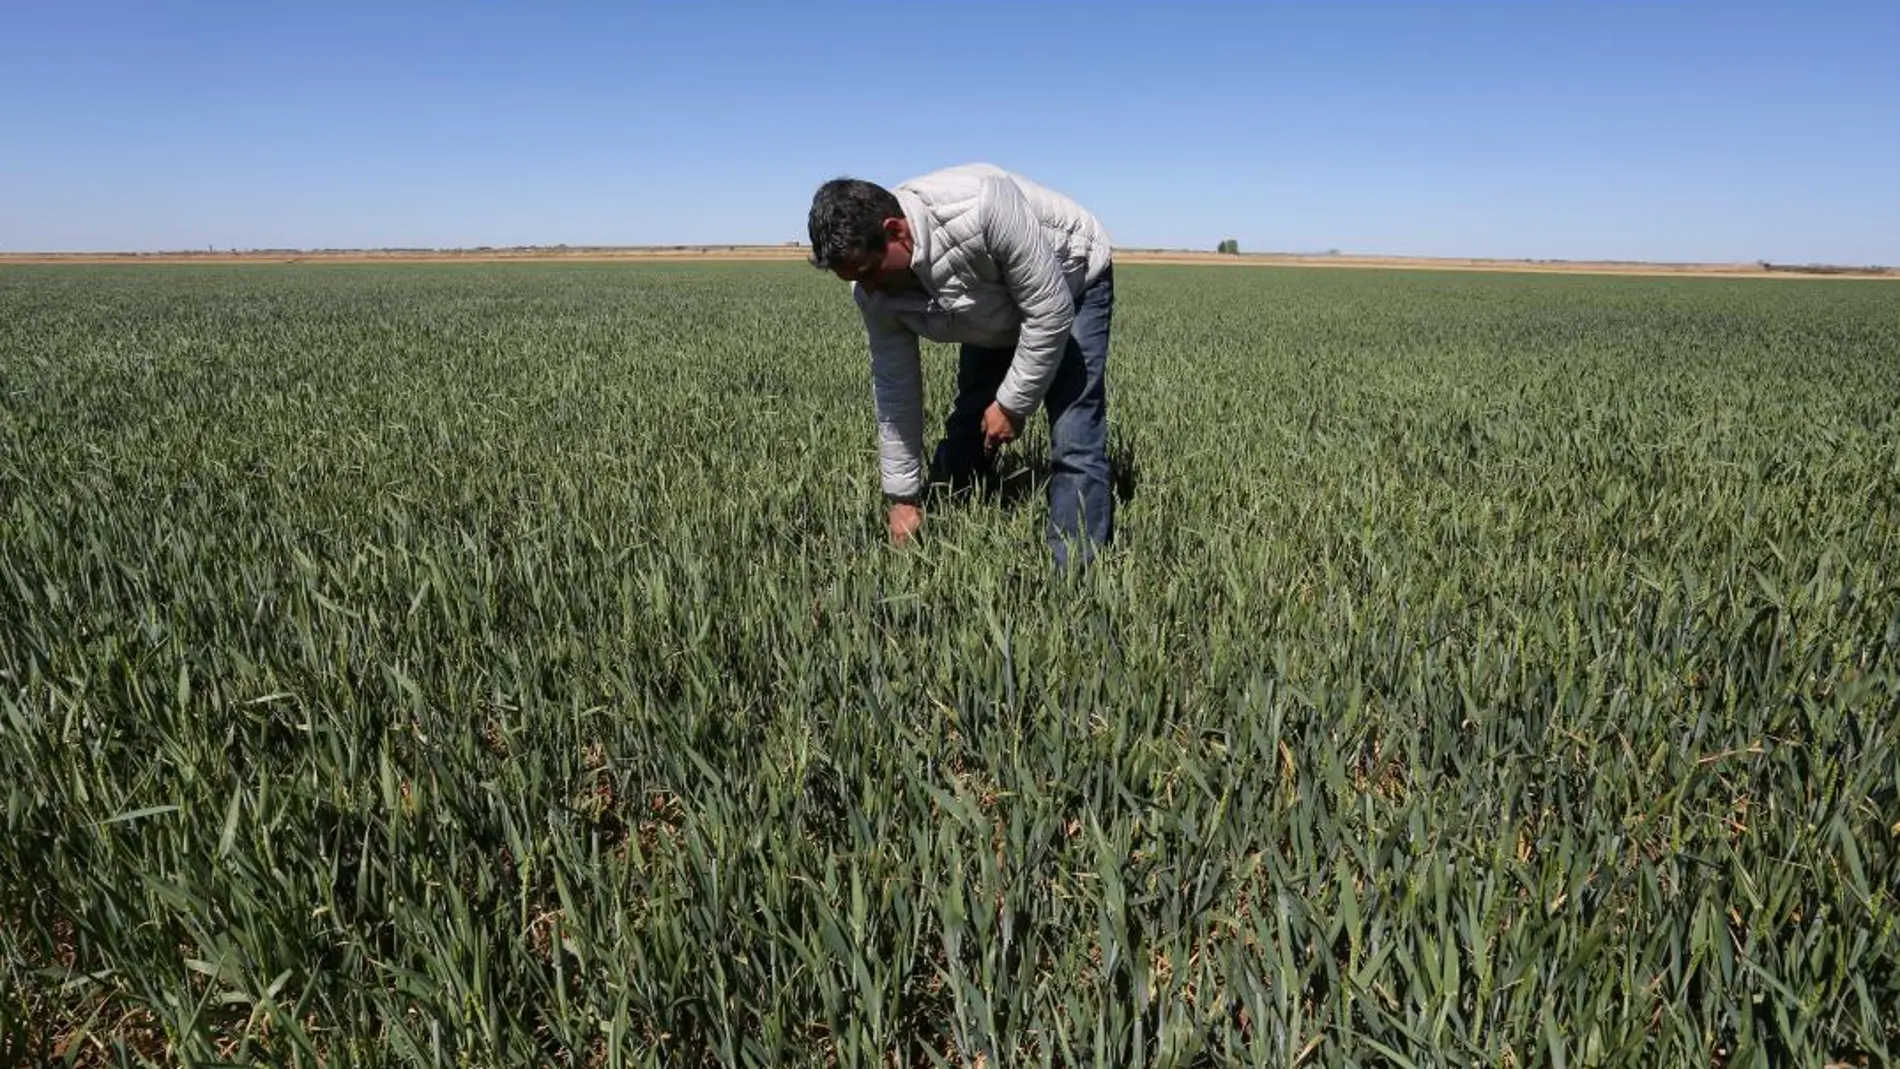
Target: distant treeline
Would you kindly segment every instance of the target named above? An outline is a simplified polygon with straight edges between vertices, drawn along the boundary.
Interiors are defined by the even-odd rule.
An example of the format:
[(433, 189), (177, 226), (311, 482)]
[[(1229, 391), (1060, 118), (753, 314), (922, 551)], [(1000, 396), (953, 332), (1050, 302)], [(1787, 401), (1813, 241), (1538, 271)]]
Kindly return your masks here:
[(1763, 261), (1759, 264), (1764, 271), (1773, 272), (1826, 275), (1845, 274), (1889, 274), (1900, 273), (1900, 269), (1878, 265), (1857, 266), (1824, 264), (1777, 264)]

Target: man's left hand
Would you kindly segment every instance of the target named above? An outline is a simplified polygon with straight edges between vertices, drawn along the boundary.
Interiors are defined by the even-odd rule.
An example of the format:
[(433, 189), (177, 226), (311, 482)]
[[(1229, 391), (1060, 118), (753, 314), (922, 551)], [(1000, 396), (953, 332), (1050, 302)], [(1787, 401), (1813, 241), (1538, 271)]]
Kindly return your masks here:
[(984, 413), (981, 426), (984, 442), (985, 454), (993, 456), (1002, 446), (1014, 441), (1020, 432), (1023, 420), (1001, 408), (1000, 404), (993, 402)]

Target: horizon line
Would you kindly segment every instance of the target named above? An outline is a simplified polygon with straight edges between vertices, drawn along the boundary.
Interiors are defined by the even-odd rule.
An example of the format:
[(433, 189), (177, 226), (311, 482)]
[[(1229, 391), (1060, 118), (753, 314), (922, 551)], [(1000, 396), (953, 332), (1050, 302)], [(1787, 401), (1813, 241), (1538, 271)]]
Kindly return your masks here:
[[(280, 246), (177, 248), (144, 250), (0, 249), (0, 260), (273, 258), (287, 256), (319, 258), (430, 256), (440, 257), (633, 255), (715, 253), (784, 254), (808, 245), (797, 240), (777, 243), (711, 243), (460, 245)], [(1702, 268), (1770, 270), (1794, 269), (1890, 273), (1900, 268), (1892, 264), (1855, 264), (1825, 261), (1717, 260), (1659, 260), (1607, 257), (1513, 257), (1399, 254), (1342, 250), (1268, 250), (1227, 252), (1191, 246), (1117, 246), (1113, 253), (1137, 256), (1191, 256), (1223, 261), (1254, 260), (1538, 265), (1621, 266), (1684, 270)]]

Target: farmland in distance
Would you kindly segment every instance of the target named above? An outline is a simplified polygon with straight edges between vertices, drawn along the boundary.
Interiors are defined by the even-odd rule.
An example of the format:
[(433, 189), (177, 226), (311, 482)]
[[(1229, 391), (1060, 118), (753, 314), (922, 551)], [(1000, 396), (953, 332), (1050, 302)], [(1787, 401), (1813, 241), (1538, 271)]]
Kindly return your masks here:
[[(796, 264), (411, 265), (8, 267), (0, 270), (0, 1063), (779, 1065), (1445, 1065), (1888, 1064), (1900, 1046), (1900, 285), (1877, 283), (1123, 266), (1108, 379), (1121, 530), (1099, 568), (1058, 578), (1042, 541), (1047, 430), (1037, 412), (994, 498), (934, 502), (919, 546), (884, 544), (862, 327), (837, 280)], [(925, 345), (931, 436), (954, 383), (954, 349)]]

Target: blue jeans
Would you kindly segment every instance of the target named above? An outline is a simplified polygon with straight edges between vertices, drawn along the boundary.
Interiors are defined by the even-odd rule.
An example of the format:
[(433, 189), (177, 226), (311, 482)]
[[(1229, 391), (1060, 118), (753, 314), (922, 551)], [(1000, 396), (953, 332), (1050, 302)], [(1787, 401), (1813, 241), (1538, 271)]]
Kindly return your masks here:
[[(1080, 550), (1084, 564), (1093, 559), (1096, 549), (1112, 542), (1115, 509), (1107, 447), (1106, 369), (1114, 300), (1112, 265), (1077, 300), (1074, 322), (1056, 374), (1044, 398), (1051, 438), (1048, 540), (1059, 569), (1068, 567), (1072, 546)], [(984, 455), (981, 421), (1008, 372), (1014, 350), (965, 345), (960, 347), (957, 396), (944, 421), (944, 433), (931, 464), (933, 480), (962, 485), (992, 473), (992, 461)]]

